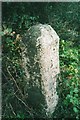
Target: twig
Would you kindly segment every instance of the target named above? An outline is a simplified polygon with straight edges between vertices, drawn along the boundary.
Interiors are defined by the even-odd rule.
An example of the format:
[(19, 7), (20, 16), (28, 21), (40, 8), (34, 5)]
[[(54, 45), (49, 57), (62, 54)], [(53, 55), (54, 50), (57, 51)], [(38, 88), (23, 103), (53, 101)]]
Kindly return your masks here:
[(11, 109), (13, 114), (16, 116), (16, 114), (13, 109), (12, 105), (9, 103), (9, 105)]
[(17, 84), (15, 79), (14, 78), (11, 74), (8, 68), (7, 67), (7, 71), (11, 77), (15, 84), (22, 97), (23, 98), (24, 98), (24, 94), (23, 96), (22, 92)]
[[(22, 103), (23, 103), (25, 107), (29, 110), (30, 110), (30, 111), (28, 111), (31, 116), (33, 116), (33, 114), (31, 112), (33, 111), (28, 107), (24, 101), (22, 101), (23, 100), (18, 97), (15, 93), (16, 98)], [(30, 111), (31, 111), (31, 112)]]
[(76, 106), (79, 110), (80, 110), (80, 107)]
[(8, 79), (4, 72), (2, 70), (2, 73), (6, 79), (7, 81)]
[(2, 70), (3, 77), (4, 76), (7, 81), (5, 84), (2, 79), (2, 86), (5, 87), (7, 83), (8, 84), (10, 81), (9, 82), (8, 78)]

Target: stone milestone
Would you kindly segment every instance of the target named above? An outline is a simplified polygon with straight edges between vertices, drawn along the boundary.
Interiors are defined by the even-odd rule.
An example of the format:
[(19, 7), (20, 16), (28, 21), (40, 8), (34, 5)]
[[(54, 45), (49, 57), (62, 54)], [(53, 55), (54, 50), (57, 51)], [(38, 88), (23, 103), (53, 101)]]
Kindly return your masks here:
[(24, 68), (25, 69), (27, 85), (26, 86), (26, 91), (28, 95), (27, 100), (28, 105), (36, 111), (36, 113), (37, 113), (44, 117), (47, 116), (47, 117), (51, 117), (52, 113), (53, 113), (58, 102), (58, 97), (56, 89), (57, 83), (57, 77), (60, 71), (59, 70), (59, 37), (55, 31), (51, 26), (46, 24), (42, 25), (43, 24), (37, 24), (39, 25), (35, 25), (29, 28), (24, 38), (23, 37), (23, 41), (25, 48), (23, 52), (22, 51), (22, 56)]

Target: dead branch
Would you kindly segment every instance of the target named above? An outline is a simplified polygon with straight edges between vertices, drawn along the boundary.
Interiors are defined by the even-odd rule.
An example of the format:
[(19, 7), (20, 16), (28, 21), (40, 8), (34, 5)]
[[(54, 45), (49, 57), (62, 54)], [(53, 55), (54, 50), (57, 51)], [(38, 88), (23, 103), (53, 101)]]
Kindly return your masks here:
[(23, 98), (24, 98), (24, 94), (23, 96), (22, 92), (17, 84), (16, 80), (14, 78), (10, 72), (8, 68), (7, 67), (7, 71), (11, 77), (15, 84), (18, 90), (22, 97)]
[[(27, 110), (29, 110), (29, 111), (27, 111), (33, 118), (32, 109), (28, 107), (28, 105), (26, 105), (26, 103), (15, 94), (16, 97), (22, 104), (24, 104), (24, 105), (27, 108)], [(30, 112), (31, 111), (31, 112)]]
[(9, 103), (9, 105), (13, 114), (16, 116), (16, 114), (13, 109), (12, 105)]

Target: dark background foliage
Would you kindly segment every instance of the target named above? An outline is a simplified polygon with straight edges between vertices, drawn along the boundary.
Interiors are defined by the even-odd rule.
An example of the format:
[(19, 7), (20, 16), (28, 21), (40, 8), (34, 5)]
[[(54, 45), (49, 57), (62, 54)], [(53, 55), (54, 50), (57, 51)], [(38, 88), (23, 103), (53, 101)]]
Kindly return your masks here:
[(36, 24), (40, 23), (45, 24), (49, 24), (55, 29), (58, 34), (60, 38), (60, 71), (61, 71), (59, 80), (58, 81), (58, 86), (59, 102), (53, 115), (53, 118), (72, 118), (79, 119), (80, 117), (80, 78), (79, 74), (80, 68), (79, 60), (80, 56), (79, 53), (80, 45), (79, 47), (80, 41), (80, 3), (78, 2), (64, 2), (60, 3), (56, 2), (26, 2), (5, 2), (3, 3), (2, 4), (2, 33), (1, 31), (2, 39), (2, 94), (3, 92), (2, 101), (3, 99), (2, 110), (3, 108), (2, 114), (3, 118), (24, 118), (43, 117), (42, 115), (38, 116), (34, 110), (28, 107), (25, 94), (25, 90), (26, 86), (25, 87), (26, 82), (24, 76), (24, 69), (21, 60), (21, 56), (22, 46), (20, 46), (20, 43), (21, 39), (26, 33), (29, 27)]

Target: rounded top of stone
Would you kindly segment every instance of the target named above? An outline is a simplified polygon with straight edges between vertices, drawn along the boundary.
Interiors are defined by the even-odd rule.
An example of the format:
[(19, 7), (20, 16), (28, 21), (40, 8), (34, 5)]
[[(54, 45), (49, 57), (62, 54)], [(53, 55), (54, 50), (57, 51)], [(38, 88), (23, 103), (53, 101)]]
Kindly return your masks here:
[(55, 34), (56, 38), (57, 36), (59, 40), (59, 37), (56, 32), (51, 26), (52, 25), (44, 24), (40, 24), (42, 23), (31, 26), (28, 30), (29, 31), (35, 30), (33, 31), (36, 32), (39, 30), (42, 30), (43, 33), (45, 29), (49, 32), (52, 34), (50, 35), (54, 37)]
[[(44, 45), (44, 48), (48, 46), (49, 45), (57, 43), (59, 39), (59, 37), (55, 31), (50, 25), (46, 24), (39, 24), (32, 27), (36, 28), (38, 28), (38, 31), (39, 29), (41, 33), (37, 39), (39, 42), (39, 39), (42, 45), (43, 47)], [(37, 32), (35, 29), (34, 33)], [(34, 28), (31, 28), (31, 30), (32, 29)]]
[(37, 45), (41, 43), (44, 48), (51, 44), (55, 44), (56, 41), (56, 44), (59, 40), (59, 37), (56, 32), (50, 25), (46, 24), (38, 24), (34, 25), (29, 28), (27, 33), (25, 37), (26, 39), (25, 38), (26, 41), (24, 42), (29, 42), (29, 44), (34, 44), (34, 46), (37, 42)]

